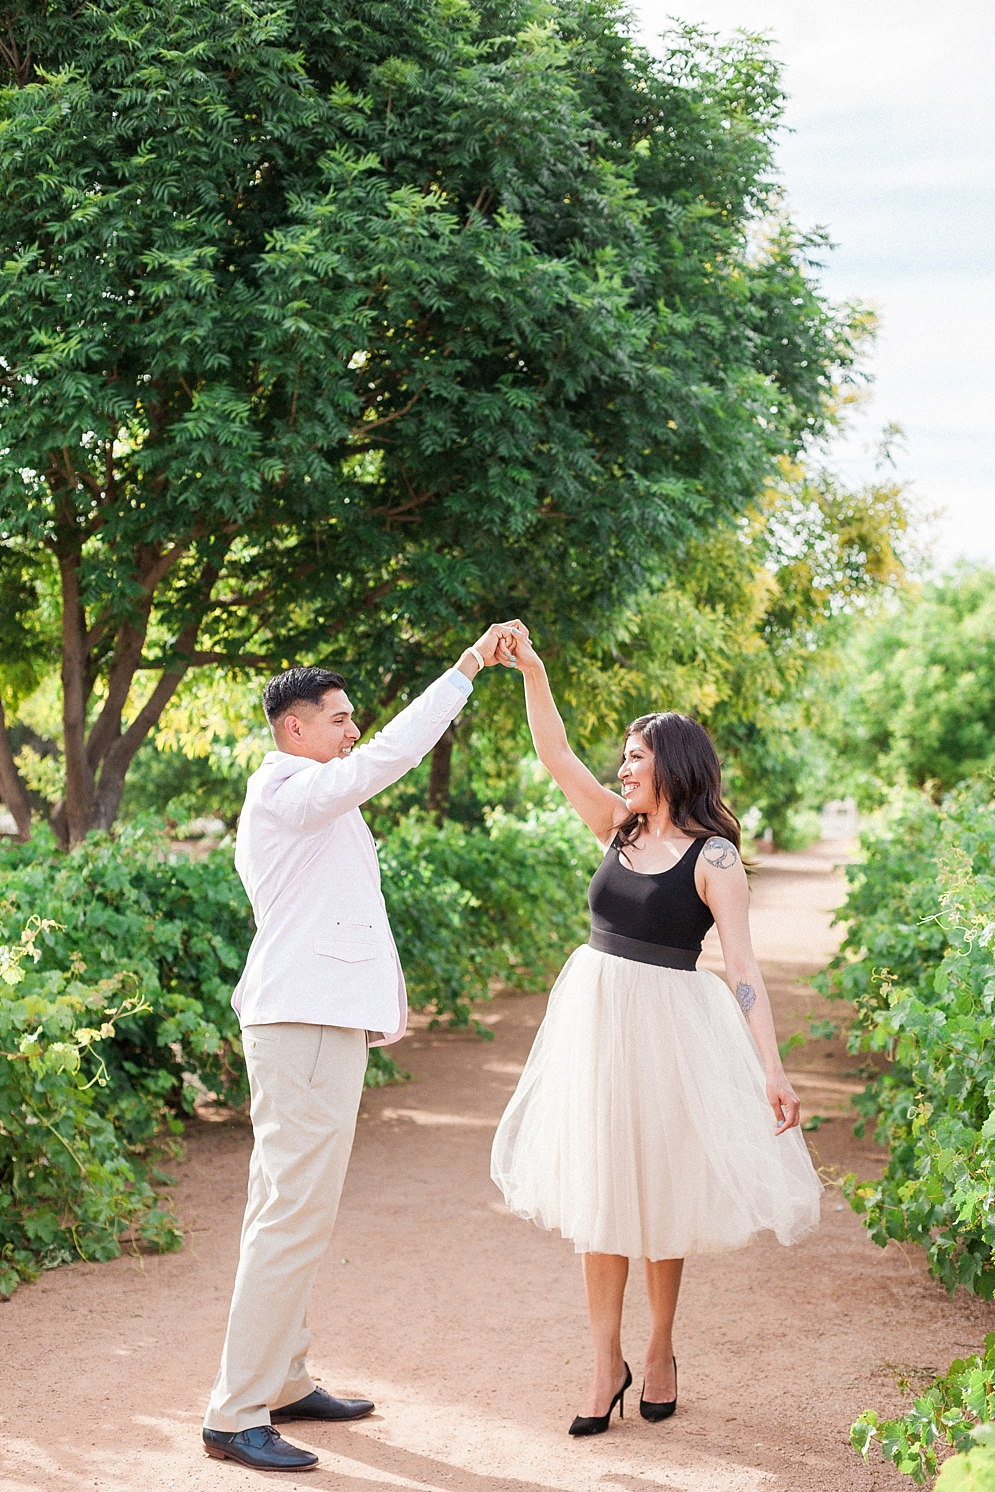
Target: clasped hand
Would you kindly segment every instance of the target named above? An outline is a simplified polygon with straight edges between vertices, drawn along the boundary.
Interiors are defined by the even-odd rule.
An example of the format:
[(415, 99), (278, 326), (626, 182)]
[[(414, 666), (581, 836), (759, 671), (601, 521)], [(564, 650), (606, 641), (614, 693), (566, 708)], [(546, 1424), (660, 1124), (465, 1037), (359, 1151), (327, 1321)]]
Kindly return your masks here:
[(528, 628), (518, 619), (509, 622), (492, 624), (474, 645), (488, 667), (499, 664), (511, 668), (516, 667), (516, 652), (522, 644), (528, 645)]

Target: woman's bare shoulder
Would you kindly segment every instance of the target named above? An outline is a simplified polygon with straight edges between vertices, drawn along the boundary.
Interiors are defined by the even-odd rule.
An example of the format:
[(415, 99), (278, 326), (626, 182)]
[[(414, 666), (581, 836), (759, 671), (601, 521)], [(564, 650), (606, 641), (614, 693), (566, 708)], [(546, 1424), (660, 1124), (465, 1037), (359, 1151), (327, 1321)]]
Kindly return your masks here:
[(733, 868), (737, 863), (741, 863), (741, 858), (734, 844), (725, 836), (713, 835), (706, 839), (701, 852), (701, 856), (709, 866), (719, 870), (725, 870)]

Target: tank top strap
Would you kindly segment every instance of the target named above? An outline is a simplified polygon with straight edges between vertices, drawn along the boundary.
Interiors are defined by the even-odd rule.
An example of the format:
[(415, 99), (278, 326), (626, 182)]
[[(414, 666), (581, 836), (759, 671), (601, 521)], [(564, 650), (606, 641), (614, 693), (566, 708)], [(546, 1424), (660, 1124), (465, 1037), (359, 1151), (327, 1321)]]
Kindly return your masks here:
[(687, 850), (680, 863), (682, 867), (686, 864), (691, 875), (693, 876), (699, 856), (700, 857), (708, 836), (700, 836), (695, 841), (691, 847)]
[(700, 905), (704, 906), (698, 894), (695, 878), (697, 863), (709, 836), (700, 836), (687, 850), (673, 872), (677, 880)]

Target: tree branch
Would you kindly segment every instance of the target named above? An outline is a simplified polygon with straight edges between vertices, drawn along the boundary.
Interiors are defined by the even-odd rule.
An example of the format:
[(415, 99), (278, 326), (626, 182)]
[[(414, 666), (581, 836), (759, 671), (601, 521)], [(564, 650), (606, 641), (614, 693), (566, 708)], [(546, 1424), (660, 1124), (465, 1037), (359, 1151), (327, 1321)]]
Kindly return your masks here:
[(393, 507), (380, 507), (369, 510), (370, 516), (383, 516), (389, 522), (393, 520), (420, 521), (415, 515), (411, 514), (411, 510), (421, 506), (430, 501), (435, 494), (430, 491), (406, 503)]
[(95, 799), (93, 828), (110, 828), (117, 814), (126, 773), (137, 750), (160, 718), (163, 710), (191, 665), (193, 649), (203, 617), (209, 606), (211, 592), (221, 570), (211, 561), (204, 565), (197, 588), (200, 592), (200, 603), (190, 621), (177, 637), (174, 652), (181, 662), (165, 669), (148, 699), (126, 731), (118, 736), (104, 751)]
[[(146, 591), (151, 599), (158, 585), (175, 562), (188, 552), (190, 545), (203, 533), (203, 526), (197, 526), (184, 543), (175, 545), (163, 555), (159, 556), (154, 550), (149, 550), (157, 556), (138, 577), (141, 588)], [(113, 608), (107, 607), (85, 636), (84, 643), (87, 653), (91, 653), (105, 634), (113, 616)]]
[(141, 659), (147, 632), (147, 611), (141, 627), (126, 622), (119, 630), (117, 645), (109, 672), (107, 695), (103, 706), (89, 733), (86, 750), (90, 770), (94, 772), (110, 745), (121, 735), (121, 720), (137, 667)]
[(34, 75), (34, 69), (30, 41), (22, 57), (14, 33), (13, 22), (18, 12), (8, 10), (5, 16), (7, 31), (7, 41), (0, 41), (0, 55), (6, 62), (14, 76), (19, 88), (24, 88), (31, 82)]
[(420, 392), (414, 395), (403, 407), (389, 414), (375, 420), (365, 422), (349, 431), (350, 440), (366, 442), (374, 438), (381, 427), (405, 415), (413, 406), (420, 396)]

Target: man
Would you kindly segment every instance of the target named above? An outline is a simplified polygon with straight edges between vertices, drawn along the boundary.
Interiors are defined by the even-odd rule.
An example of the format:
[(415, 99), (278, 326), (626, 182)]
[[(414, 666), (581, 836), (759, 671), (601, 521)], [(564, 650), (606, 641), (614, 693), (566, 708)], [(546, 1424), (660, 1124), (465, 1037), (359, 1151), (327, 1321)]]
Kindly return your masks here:
[(250, 1086), (254, 1141), (238, 1266), (222, 1358), (202, 1434), (208, 1453), (257, 1469), (298, 1471), (315, 1464), (318, 1457), (283, 1440), (274, 1424), (294, 1420), (347, 1420), (371, 1413), (372, 1401), (336, 1399), (314, 1384), (305, 1362), (310, 1339), (304, 1319), (313, 1279), (331, 1236), (352, 1144), (370, 1044), (398, 1041), (406, 1026), (406, 992), (380, 886), (375, 844), (358, 806), (400, 778), (428, 752), (463, 707), (479, 667), (512, 663), (510, 627), (492, 626), (458, 662), (363, 747), (352, 749), (359, 736), (342, 676), (319, 668), (294, 668), (268, 682), (262, 698), (276, 747), (250, 779), (236, 842), (236, 866), (250, 899), (257, 931), (232, 1002), (239, 1015)]

